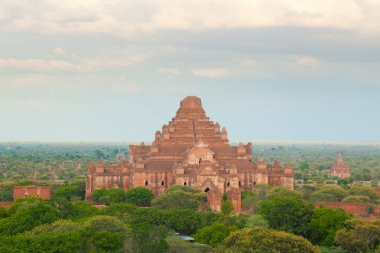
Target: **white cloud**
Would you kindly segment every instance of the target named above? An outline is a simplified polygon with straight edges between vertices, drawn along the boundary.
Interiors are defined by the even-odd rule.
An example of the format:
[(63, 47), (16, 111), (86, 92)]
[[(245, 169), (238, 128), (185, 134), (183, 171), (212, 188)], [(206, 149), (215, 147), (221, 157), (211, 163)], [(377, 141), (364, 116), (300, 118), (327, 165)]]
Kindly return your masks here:
[(141, 90), (139, 86), (135, 83), (119, 83), (117, 84), (113, 84), (112, 86), (112, 90), (116, 92), (127, 93), (132, 93), (139, 92)]
[(244, 67), (255, 67), (257, 65), (257, 61), (253, 59), (243, 58), (236, 58), (238, 59), (234, 59), (234, 63), (235, 62), (241, 66)]
[(39, 109), (43, 108), (47, 106), (46, 102), (40, 100), (32, 99), (16, 99), (12, 100), (9, 100), (8, 103), (11, 107), (14, 107), (18, 109), (28, 110), (32, 110)]
[(182, 74), (181, 70), (180, 70), (177, 68), (158, 68), (157, 71), (158, 73), (163, 74), (169, 76), (178, 76)]
[(58, 47), (54, 49), (53, 52), (55, 54), (60, 55), (64, 55), (65, 54), (65, 50), (59, 47)]
[(226, 76), (230, 73), (228, 69), (224, 68), (198, 68), (192, 70), (192, 74), (196, 76), (202, 77), (215, 78), (221, 78)]
[(0, 58), (0, 68), (9, 69), (19, 69), (26, 70), (47, 72), (48, 71), (93, 71), (101, 69), (123, 67), (132, 65), (140, 63), (144, 61), (147, 57), (143, 55), (129, 56), (125, 56), (121, 55), (117, 57), (110, 55), (105, 56), (99, 56), (91, 58), (83, 59), (77, 59), (76, 61), (58, 60), (52, 60), (38, 59), (34, 58), (28, 59)]
[(310, 56), (300, 56), (295, 59), (296, 64), (303, 66), (315, 66), (320, 64), (321, 63), (320, 60), (314, 57)]
[(25, 59), (21, 60), (13, 58), (3, 58), (1, 59), (0, 60), (0, 68), (24, 69), (34, 70), (47, 71), (57, 70), (66, 71), (70, 71), (78, 69), (78, 66), (69, 62), (61, 60), (47, 60), (31, 58), (32, 59)]
[(276, 26), (333, 27), (347, 29), (354, 29), (375, 33), (380, 31), (380, 0), (314, 0), (304, 1), (282, 0), (237, 0), (233, 1), (195, 0), (181, 0), (177, 1), (167, 0), (156, 1), (146, 0), (110, 0), (106, 1), (96, 0), (68, 0), (64, 1), (38, 0), (31, 2), (19, 0), (9, 0), (1, 2), (0, 11), (0, 19), (2, 23), (0, 30), (13, 32), (22, 31), (53, 34), (60, 33), (109, 33), (119, 36), (133, 36), (140, 32), (155, 31), (159, 29), (198, 29)]

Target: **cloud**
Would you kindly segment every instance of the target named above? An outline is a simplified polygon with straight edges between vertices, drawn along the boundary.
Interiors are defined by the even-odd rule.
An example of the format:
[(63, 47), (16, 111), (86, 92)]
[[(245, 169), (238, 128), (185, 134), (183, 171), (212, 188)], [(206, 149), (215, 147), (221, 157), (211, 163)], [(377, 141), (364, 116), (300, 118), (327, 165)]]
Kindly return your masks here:
[(133, 93), (138, 92), (142, 89), (135, 83), (120, 83), (116, 84), (113, 84), (112, 86), (112, 90), (116, 92), (127, 93)]
[(297, 64), (303, 66), (316, 66), (320, 64), (321, 63), (320, 60), (314, 57), (310, 56), (299, 56), (301, 57), (297, 57), (295, 61), (296, 63)]
[(58, 70), (65, 71), (70, 71), (78, 69), (78, 66), (69, 62), (61, 60), (46, 60), (33, 58), (29, 59), (25, 59), (21, 60), (13, 58), (3, 58), (1, 59), (0, 60), (0, 68), (23, 69), (35, 70), (46, 71)]
[(177, 68), (158, 68), (157, 71), (158, 73), (163, 74), (169, 76), (178, 76), (182, 74), (181, 70), (180, 70)]
[(41, 100), (31, 99), (16, 99), (12, 100), (9, 100), (7, 104), (14, 108), (26, 110), (32, 110), (39, 109), (43, 108), (47, 106), (47, 103)]
[(147, 57), (143, 55), (129, 56), (122, 57), (123, 55), (116, 57), (112, 55), (107, 56), (98, 56), (91, 58), (86, 58), (69, 61), (67, 60), (49, 60), (33, 58), (28, 59), (0, 58), (0, 68), (7, 69), (18, 69), (36, 71), (46, 72), (53, 71), (93, 71), (101, 69), (113, 68), (129, 66), (143, 62)]
[(192, 74), (199, 77), (216, 78), (221, 78), (226, 76), (230, 73), (228, 69), (224, 68), (198, 68), (192, 70)]
[(53, 52), (55, 54), (60, 55), (64, 55), (65, 54), (65, 50), (59, 47), (58, 47), (54, 49)]
[(266, 1), (256, 0), (217, 1), (211, 0), (198, 1), (190, 0), (173, 1), (169, 0), (154, 1), (148, 0), (111, 0), (107, 1), (95, 0), (70, 0), (64, 1), (36, 0), (31, 2), (19, 0), (1, 2), (0, 20), (1, 20), (0, 30), (11, 32), (25, 31), (37, 33), (57, 34), (80, 33), (110, 33), (117, 36), (128, 36), (132, 38), (138, 33), (153, 32), (162, 29), (174, 29), (195, 30), (278, 26), (328, 27), (366, 31), (375, 34), (380, 31), (380, 2), (376, 0), (351, 0), (347, 1), (335, 0), (313, 0), (305, 1), (271, 0)]

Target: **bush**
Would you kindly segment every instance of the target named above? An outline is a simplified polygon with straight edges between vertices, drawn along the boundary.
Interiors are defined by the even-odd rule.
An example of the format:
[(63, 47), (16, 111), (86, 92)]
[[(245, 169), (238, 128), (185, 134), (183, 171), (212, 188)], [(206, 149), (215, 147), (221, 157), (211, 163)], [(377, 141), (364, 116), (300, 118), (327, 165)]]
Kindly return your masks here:
[(254, 253), (273, 252), (300, 253), (298, 252), (307, 253), (318, 253), (319, 251), (306, 239), (301, 236), (298, 236), (288, 233), (260, 227), (256, 227), (251, 229), (232, 232), (230, 236), (218, 247), (217, 252), (234, 253)]
[(141, 187), (137, 187), (135, 188), (130, 189), (126, 192), (125, 193), (125, 198), (126, 202), (134, 205), (141, 206), (150, 206), (151, 202), (151, 201), (153, 198), (153, 193), (148, 189)]
[(259, 203), (259, 213), (268, 221), (270, 228), (281, 230), (298, 234), (302, 234), (305, 232), (307, 224), (309, 223), (313, 208), (313, 206), (302, 198), (300, 194), (294, 191), (281, 187), (270, 190), (264, 200)]
[(371, 199), (367, 196), (348, 196), (344, 198), (341, 202), (352, 203), (367, 203), (371, 202)]
[(336, 210), (330, 208), (322, 207), (314, 210), (312, 215), (311, 220), (307, 227), (307, 233), (308, 237), (313, 243), (326, 246), (332, 246), (334, 242), (334, 238), (336, 231), (344, 227), (345, 221), (351, 218), (351, 216), (345, 213), (345, 211), (341, 209)]
[(200, 229), (197, 232), (194, 236), (195, 240), (200, 243), (207, 244), (213, 247), (215, 247), (222, 243), (229, 235), (232, 231), (237, 230), (237, 228), (235, 227), (231, 227), (223, 225), (225, 224), (219, 223), (215, 223), (210, 226), (207, 226)]

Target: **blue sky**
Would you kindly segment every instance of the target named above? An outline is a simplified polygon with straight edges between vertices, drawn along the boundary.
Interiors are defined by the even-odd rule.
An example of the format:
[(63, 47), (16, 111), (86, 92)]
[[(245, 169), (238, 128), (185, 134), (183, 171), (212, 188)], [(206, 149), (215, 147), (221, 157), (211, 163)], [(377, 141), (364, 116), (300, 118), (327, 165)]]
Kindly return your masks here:
[(200, 97), (209, 116), (227, 128), (231, 141), (264, 140), (291, 140), (380, 141), (379, 121), (380, 95), (380, 2), (376, 0), (323, 1), (258, 0), (212, 1), (121, 1), (116, 0), (102, 1), (93, 0), (59, 1), (38, 0), (32, 1), (0, 1), (0, 141), (149, 141), (153, 139), (154, 132), (174, 116), (181, 99), (189, 95), (196, 95)]

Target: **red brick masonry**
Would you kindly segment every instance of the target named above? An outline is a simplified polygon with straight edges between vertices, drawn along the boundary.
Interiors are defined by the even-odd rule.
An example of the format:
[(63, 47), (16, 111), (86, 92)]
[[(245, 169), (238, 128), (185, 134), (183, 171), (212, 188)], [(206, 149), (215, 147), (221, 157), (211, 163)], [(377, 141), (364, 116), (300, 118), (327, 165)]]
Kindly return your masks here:
[(355, 216), (368, 217), (368, 208), (369, 206), (373, 206), (373, 208), (372, 212), (370, 216), (380, 217), (380, 206), (379, 204), (369, 203), (353, 203), (333, 202), (315, 202), (314, 205), (317, 209), (318, 208), (322, 206), (336, 209), (340, 208), (346, 211), (347, 213), (355, 215)]
[(39, 197), (43, 199), (50, 199), (50, 186), (15, 186), (14, 189), (14, 193), (13, 195), (14, 201), (18, 199), (21, 199), (27, 197)]

